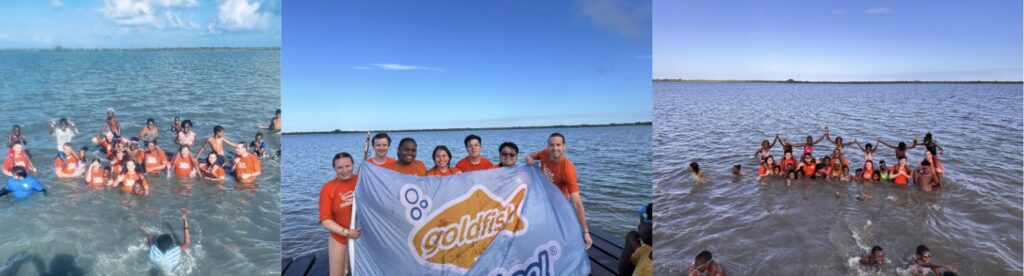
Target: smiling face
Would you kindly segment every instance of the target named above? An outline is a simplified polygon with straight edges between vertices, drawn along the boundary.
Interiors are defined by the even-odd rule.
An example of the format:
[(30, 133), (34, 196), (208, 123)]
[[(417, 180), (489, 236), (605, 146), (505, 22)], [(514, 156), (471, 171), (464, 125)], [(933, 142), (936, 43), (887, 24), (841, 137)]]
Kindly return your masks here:
[(503, 147), (500, 151), (500, 162), (502, 166), (508, 167), (515, 166), (518, 159), (518, 153), (513, 148), (509, 147)]
[(436, 166), (438, 167), (445, 168), (449, 167), (450, 163), (450, 157), (447, 152), (443, 149), (439, 148), (434, 151), (433, 156), (433, 162), (434, 160)]
[(411, 163), (415, 160), (417, 152), (416, 153), (417, 147), (415, 141), (407, 140), (399, 145), (399, 159), (403, 164), (407, 164)]
[(353, 161), (349, 158), (342, 157), (338, 159), (334, 160), (333, 165), (337, 178), (344, 180), (352, 177), (353, 173)]
[(480, 141), (476, 139), (471, 139), (466, 145), (466, 149), (469, 156), (475, 158), (480, 156), (482, 147)]
[(563, 156), (565, 148), (564, 139), (555, 135), (554, 137), (549, 137), (548, 142), (548, 146), (547, 148), (550, 154), (552, 160), (558, 160)]
[(373, 140), (373, 146), (375, 154), (379, 157), (383, 157), (386, 156), (388, 151), (390, 147), (390, 145), (387, 138), (379, 138)]

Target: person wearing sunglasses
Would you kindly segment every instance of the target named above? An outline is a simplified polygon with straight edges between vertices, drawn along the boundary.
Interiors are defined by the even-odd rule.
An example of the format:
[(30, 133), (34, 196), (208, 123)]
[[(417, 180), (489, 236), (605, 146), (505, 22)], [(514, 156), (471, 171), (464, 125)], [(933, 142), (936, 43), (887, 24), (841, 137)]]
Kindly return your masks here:
[(510, 142), (505, 142), (499, 145), (499, 151), (500, 157), (499, 164), (494, 168), (507, 167), (515, 167), (518, 159), (519, 150), (517, 144)]
[(924, 245), (919, 245), (916, 250), (916, 253), (914, 257), (909, 263), (907, 267), (909, 269), (913, 269), (911, 273), (917, 273), (914, 275), (923, 275), (926, 268), (931, 269), (934, 275), (943, 275), (940, 271), (940, 269), (950, 272), (956, 272), (954, 268), (950, 266), (931, 263), (932, 257), (929, 248)]
[(693, 265), (689, 269), (688, 276), (698, 276), (702, 275), (713, 276), (725, 276), (726, 274), (723, 268), (719, 264), (712, 260), (712, 253), (706, 250), (699, 253), (696, 257)]

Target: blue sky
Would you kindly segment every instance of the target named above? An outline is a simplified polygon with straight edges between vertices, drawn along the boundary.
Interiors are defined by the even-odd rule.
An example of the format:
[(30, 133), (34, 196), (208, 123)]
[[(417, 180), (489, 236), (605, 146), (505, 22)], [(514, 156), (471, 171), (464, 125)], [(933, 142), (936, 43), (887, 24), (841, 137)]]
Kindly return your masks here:
[(739, 80), (783, 80), (791, 78), (801, 80), (1022, 80), (1022, 2), (1018, 0), (982, 1), (680, 1), (655, 0), (653, 16), (653, 74), (655, 78)]
[(483, 127), (651, 121), (651, 35), (650, 2), (617, 0), (573, 1), (466, 1), (315, 1), (287, 2), (283, 10), (285, 19), (282, 46), (282, 105), (285, 131), (348, 130), (376, 130), (422, 128)]
[(58, 46), (69, 48), (139, 48), (162, 47), (274, 47), (281, 45), (281, 5), (279, 0), (102, 0), (76, 1), (50, 0), (5, 0), (0, 3), (0, 49), (51, 48)]

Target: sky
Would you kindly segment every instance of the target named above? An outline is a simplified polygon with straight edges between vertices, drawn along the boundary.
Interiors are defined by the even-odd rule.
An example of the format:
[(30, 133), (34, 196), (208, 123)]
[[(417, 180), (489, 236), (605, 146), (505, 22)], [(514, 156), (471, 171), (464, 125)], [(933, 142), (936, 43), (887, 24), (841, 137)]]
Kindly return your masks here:
[(595, 124), (651, 121), (651, 3), (647, 1), (607, 0), (578, 1), (510, 0), (488, 1), (294, 1), (285, 3), (282, 48), (282, 106), (285, 131), (374, 130), (552, 125), (561, 124)]
[(48, 0), (5, 0), (0, 3), (0, 49), (31, 49), (60, 47), (69, 48), (145, 48), (168, 47), (279, 47), (281, 42), (281, 0), (100, 0), (78, 1)]
[(784, 80), (788, 79), (822, 81), (938, 80), (1022, 80), (1022, 0), (976, 1), (789, 1), (717, 1), (695, 0), (683, 1), (655, 0), (653, 15), (653, 78), (676, 78), (696, 80)]

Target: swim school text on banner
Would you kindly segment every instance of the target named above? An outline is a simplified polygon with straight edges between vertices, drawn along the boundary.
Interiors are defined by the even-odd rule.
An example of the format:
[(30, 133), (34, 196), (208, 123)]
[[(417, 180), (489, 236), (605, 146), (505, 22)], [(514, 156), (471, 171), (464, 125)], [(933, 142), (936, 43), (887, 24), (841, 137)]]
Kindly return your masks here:
[(355, 226), (362, 229), (362, 235), (354, 241), (353, 275), (409, 275), (452, 274), (485, 275), (588, 275), (590, 270), (579, 223), (568, 200), (537, 167), (523, 166), (477, 171), (442, 177), (432, 176), (420, 177), (401, 174), (375, 165), (365, 164), (361, 166), (355, 193), (356, 207)]

